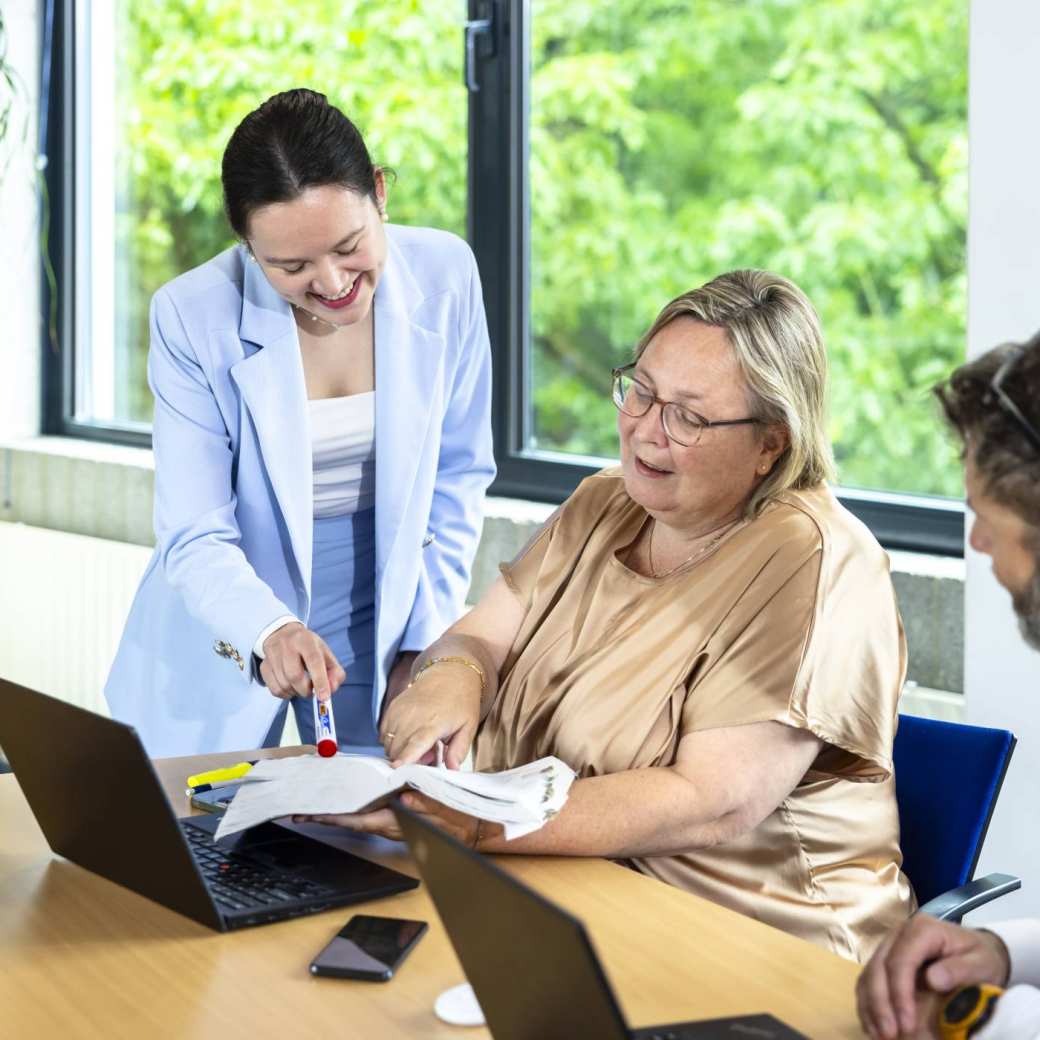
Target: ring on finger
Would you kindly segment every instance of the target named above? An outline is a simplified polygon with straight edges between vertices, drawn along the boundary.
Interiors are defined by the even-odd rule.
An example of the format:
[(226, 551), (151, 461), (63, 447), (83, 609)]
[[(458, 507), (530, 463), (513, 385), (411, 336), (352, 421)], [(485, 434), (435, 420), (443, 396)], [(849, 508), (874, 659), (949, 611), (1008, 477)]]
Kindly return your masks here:
[(391, 731), (387, 731), (385, 734), (385, 738), (391, 740), (395, 738), (395, 733)]

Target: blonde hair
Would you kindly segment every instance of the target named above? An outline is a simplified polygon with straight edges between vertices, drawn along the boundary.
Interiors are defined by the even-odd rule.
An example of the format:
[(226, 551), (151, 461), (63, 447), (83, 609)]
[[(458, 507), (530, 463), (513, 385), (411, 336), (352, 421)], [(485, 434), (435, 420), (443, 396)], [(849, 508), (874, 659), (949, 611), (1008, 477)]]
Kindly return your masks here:
[(787, 490), (808, 489), (834, 477), (833, 453), (827, 434), (827, 356), (818, 317), (806, 295), (788, 279), (762, 270), (741, 270), (723, 274), (704, 285), (676, 297), (664, 307), (636, 347), (636, 361), (659, 331), (678, 317), (687, 317), (725, 330), (749, 389), (751, 414), (763, 423), (783, 425), (790, 441), (766, 477), (754, 489), (744, 512), (754, 518), (769, 501)]

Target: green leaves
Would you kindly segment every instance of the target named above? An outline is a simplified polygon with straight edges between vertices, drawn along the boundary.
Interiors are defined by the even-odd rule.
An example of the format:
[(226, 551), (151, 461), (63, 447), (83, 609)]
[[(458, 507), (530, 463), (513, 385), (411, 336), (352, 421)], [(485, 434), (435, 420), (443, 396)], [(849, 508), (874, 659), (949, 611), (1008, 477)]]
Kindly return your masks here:
[[(537, 447), (608, 456), (616, 451), (615, 415), (609, 400), (609, 367), (621, 361), (667, 299), (725, 270), (750, 266), (774, 269), (800, 283), (821, 312), (832, 361), (833, 432), (843, 481), (853, 485), (954, 495), (961, 493), (959, 464), (928, 396), (928, 388), (964, 357), (965, 306), (967, 0), (538, 0), (533, 4), (530, 131), (533, 432)], [(457, 3), (239, 0), (171, 0), (162, 4), (126, 4), (121, 54), (120, 255), (134, 286), (129, 312), (135, 341), (135, 418), (147, 418), (149, 403), (143, 380), (147, 298), (163, 281), (215, 254), (231, 241), (221, 209), (219, 167), (224, 145), (237, 122), (272, 92), (302, 84), (325, 92), (361, 127), (375, 160), (397, 170), (389, 206), (392, 220), (465, 230), (466, 96), (462, 83), (461, 9)]]
[(559, 1), (533, 4), (535, 49), (532, 115), (533, 324), (536, 331), (535, 438), (538, 446), (590, 453), (616, 450), (599, 409), (608, 381), (581, 376), (591, 363), (605, 370), (623, 357), (666, 300), (728, 268), (763, 267), (788, 275), (804, 288), (821, 313), (832, 361), (833, 434), (845, 484), (951, 495), (961, 494), (959, 465), (929, 399), (928, 388), (963, 358), (966, 200), (966, 1), (944, 0), (908, 5), (891, 0), (782, 0), (577, 4)]
[(374, 160), (398, 172), (389, 200), (391, 220), (465, 231), (466, 95), (462, 84), (460, 12), (456, 4), (400, 2), (380, 4), (319, 0), (303, 5), (271, 0), (171, 0), (120, 5), (119, 118), (117, 257), (131, 291), (117, 299), (130, 343), (130, 418), (150, 420), (151, 401), (144, 378), (148, 298), (163, 282), (211, 257), (234, 241), (221, 209), (220, 160), (231, 132), (244, 116), (274, 92), (305, 85), (328, 94), (361, 128)]

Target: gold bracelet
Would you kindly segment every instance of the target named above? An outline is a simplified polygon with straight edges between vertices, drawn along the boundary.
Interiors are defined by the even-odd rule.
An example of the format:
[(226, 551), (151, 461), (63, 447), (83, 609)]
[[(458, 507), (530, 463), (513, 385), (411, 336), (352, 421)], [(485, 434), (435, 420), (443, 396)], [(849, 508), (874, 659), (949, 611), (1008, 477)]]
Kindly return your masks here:
[(475, 662), (468, 658), (461, 656), (445, 656), (431, 658), (422, 665), (412, 678), (411, 682), (413, 685), (426, 670), (437, 664), (446, 663), (452, 663), (464, 665), (478, 674), (481, 682), (481, 697), (482, 699), (486, 688), (486, 678), (483, 669)]

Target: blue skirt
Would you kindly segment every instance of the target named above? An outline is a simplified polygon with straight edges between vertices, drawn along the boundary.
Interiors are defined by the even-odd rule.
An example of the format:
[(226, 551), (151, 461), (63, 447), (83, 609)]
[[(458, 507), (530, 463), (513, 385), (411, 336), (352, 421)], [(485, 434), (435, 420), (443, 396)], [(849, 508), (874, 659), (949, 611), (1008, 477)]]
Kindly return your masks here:
[[(306, 625), (326, 642), (348, 675), (332, 699), (337, 738), (341, 751), (382, 753), (372, 712), (372, 698), (375, 669), (375, 510), (371, 508), (359, 512), (314, 520), (313, 537), (311, 612)], [(263, 746), (268, 747), (279, 745), (289, 704), (293, 707), (302, 744), (315, 743), (312, 698), (295, 697), (282, 704)]]

